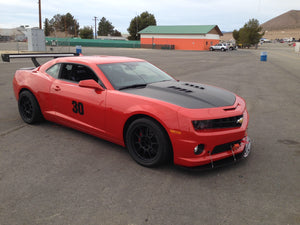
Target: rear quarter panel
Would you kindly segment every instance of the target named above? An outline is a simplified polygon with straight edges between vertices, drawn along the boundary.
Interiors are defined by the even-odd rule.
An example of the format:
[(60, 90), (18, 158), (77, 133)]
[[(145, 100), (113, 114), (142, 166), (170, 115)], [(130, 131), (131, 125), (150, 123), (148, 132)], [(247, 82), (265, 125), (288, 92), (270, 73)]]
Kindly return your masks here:
[(26, 89), (30, 91), (36, 98), (38, 102), (43, 115), (48, 111), (53, 109), (49, 103), (49, 91), (52, 81), (52, 77), (41, 72), (37, 69), (31, 70), (17, 70), (14, 77), (13, 82), (13, 87), (15, 96), (17, 100), (19, 99), (19, 95), (21, 91)]

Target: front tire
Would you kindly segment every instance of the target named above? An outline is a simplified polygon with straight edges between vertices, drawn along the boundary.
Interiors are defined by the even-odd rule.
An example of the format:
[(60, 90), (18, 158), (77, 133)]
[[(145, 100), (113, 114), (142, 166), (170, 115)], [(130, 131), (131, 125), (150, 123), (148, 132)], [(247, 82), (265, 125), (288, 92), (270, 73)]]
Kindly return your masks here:
[(162, 127), (156, 122), (150, 119), (146, 118), (142, 118), (136, 120), (130, 124), (126, 133), (126, 143), (129, 153), (134, 160), (141, 165), (147, 167), (154, 167), (163, 164), (168, 158), (170, 150), (170, 145), (167, 137)]
[(24, 91), (22, 91), (19, 96), (18, 105), (20, 115), (24, 122), (31, 124), (38, 122), (42, 119), (42, 116), (39, 105), (36, 99), (32, 93), (26, 90)]

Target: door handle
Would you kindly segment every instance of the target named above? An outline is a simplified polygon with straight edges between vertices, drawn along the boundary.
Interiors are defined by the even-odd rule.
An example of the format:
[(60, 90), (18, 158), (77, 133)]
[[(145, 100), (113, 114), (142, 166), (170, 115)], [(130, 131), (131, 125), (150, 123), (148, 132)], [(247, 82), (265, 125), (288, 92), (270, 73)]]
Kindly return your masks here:
[(55, 86), (53, 89), (56, 91), (60, 91), (61, 90), (59, 86)]

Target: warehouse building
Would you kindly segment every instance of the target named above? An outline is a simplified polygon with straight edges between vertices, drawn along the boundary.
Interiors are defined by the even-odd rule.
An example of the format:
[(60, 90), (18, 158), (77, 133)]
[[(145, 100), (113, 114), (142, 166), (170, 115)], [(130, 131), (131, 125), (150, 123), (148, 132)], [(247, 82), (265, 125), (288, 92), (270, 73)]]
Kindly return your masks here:
[(19, 26), (21, 27), (10, 29), (0, 28), (0, 41), (26, 41), (26, 30), (24, 26)]
[(217, 25), (191, 25), (189, 26), (149, 26), (138, 33), (141, 35), (141, 47), (146, 48), (172, 49), (181, 50), (209, 50), (209, 47), (213, 45), (218, 44), (220, 40), (220, 36), (224, 36)]

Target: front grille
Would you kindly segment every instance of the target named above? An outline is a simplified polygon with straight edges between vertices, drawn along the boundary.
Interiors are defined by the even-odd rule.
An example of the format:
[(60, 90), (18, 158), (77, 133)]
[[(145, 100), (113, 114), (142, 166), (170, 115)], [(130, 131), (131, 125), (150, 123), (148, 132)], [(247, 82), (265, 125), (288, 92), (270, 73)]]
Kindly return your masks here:
[(233, 145), (238, 144), (242, 143), (241, 142), (241, 140), (237, 140), (239, 141), (229, 142), (231, 143), (226, 143), (221, 145), (215, 146), (215, 147), (212, 152), (211, 155), (217, 154), (220, 153), (231, 150), (233, 146)]
[(239, 116), (230, 117), (226, 118), (210, 120), (210, 124), (209, 128), (212, 129), (226, 128), (230, 128), (241, 127), (242, 123), (243, 115), (239, 115)]

